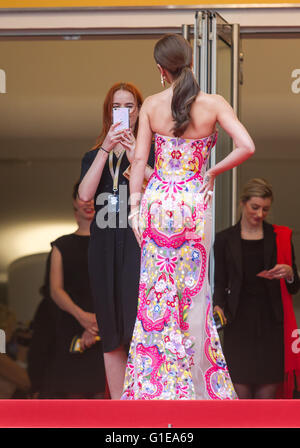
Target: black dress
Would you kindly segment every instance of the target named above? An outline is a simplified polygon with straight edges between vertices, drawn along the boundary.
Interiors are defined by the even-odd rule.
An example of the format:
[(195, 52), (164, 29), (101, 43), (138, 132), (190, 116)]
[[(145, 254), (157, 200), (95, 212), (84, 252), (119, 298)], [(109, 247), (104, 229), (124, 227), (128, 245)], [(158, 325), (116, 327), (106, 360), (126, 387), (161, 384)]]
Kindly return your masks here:
[[(81, 336), (84, 331), (84, 329), (72, 315), (60, 309), (59, 310), (56, 326), (56, 333), (55, 356), (53, 374), (53, 394), (59, 397), (70, 394), (78, 394), (83, 395), (87, 398), (91, 398), (96, 394), (104, 394), (105, 388), (105, 374), (102, 345), (101, 341), (95, 344), (81, 353), (71, 353), (70, 348), (72, 341), (75, 336)], [(78, 235), (74, 234), (64, 235), (50, 244), (58, 248), (62, 256), (63, 268), (64, 288), (74, 302), (85, 311), (95, 313), (90, 287), (88, 269), (88, 254), (89, 236)]]
[(52, 395), (52, 377), (53, 361), (55, 357), (56, 322), (59, 311), (58, 307), (51, 297), (50, 292), (49, 278), (51, 253), (49, 253), (47, 259), (43, 285), (40, 289), (42, 299), (36, 310), (31, 324), (32, 336), (30, 342), (27, 359), (27, 370), (30, 380), (32, 393), (38, 393), (40, 398), (54, 398)]
[(276, 319), (266, 288), (265, 280), (255, 275), (264, 269), (264, 240), (245, 240), (241, 239), (242, 251), (243, 280), (239, 303), (235, 319), (224, 328), (223, 350), (232, 381), (238, 384), (265, 384), (278, 383), (283, 380), (284, 365), (283, 324)]
[[(128, 159), (124, 153), (120, 166), (119, 183), (119, 191), (122, 191), (120, 201), (120, 213), (108, 212), (107, 201), (107, 196), (113, 192), (113, 180), (109, 168), (108, 159), (105, 165), (102, 174), (95, 196), (95, 216), (91, 224), (90, 231), (91, 235), (89, 249), (89, 269), (91, 285), (95, 304), (95, 308), (99, 330), (103, 343), (104, 352), (112, 351), (122, 344), (128, 347), (131, 339), (137, 312), (138, 294), (140, 267), (140, 249), (133, 232), (128, 224), (129, 198), (129, 181), (122, 175), (129, 165)], [(86, 153), (82, 161), (81, 174), (80, 179), (82, 180), (96, 157), (98, 150), (93, 150)], [(151, 167), (154, 163), (154, 152), (151, 147), (148, 163)], [(115, 171), (118, 158), (113, 154), (113, 165)], [(103, 220), (107, 219), (107, 226), (103, 227)]]

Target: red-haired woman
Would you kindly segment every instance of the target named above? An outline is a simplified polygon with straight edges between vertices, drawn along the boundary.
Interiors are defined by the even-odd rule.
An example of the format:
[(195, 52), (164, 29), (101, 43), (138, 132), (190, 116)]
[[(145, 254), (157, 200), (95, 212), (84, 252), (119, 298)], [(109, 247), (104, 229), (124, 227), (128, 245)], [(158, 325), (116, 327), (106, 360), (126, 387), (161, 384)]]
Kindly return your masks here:
[[(87, 201), (94, 197), (95, 205), (95, 217), (91, 225), (91, 233), (89, 249), (89, 266), (91, 285), (95, 303), (95, 309), (99, 331), (103, 344), (105, 367), (110, 393), (112, 399), (119, 399), (122, 392), (128, 349), (136, 316), (140, 262), (140, 250), (127, 219), (129, 194), (128, 181), (125, 173), (133, 159), (134, 153), (139, 111), (142, 103), (142, 97), (138, 89), (130, 83), (116, 83), (111, 87), (106, 96), (103, 107), (103, 120), (102, 131), (98, 138), (95, 146), (85, 154), (82, 161), (81, 182), (79, 189), (79, 196), (82, 200)], [(113, 124), (112, 109), (122, 107), (129, 108), (129, 129), (120, 129), (118, 123)], [(149, 167), (146, 171), (145, 176), (151, 177), (152, 171)]]

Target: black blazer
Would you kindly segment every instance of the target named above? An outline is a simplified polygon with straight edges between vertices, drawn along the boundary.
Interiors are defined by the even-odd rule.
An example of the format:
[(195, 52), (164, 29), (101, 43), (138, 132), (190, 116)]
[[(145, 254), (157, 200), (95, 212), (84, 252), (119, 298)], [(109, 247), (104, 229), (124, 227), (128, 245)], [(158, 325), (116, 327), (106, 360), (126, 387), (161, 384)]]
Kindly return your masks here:
[[(239, 302), (239, 298), (242, 286), (243, 274), (241, 236), (241, 230), (240, 221), (236, 225), (229, 228), (216, 234), (214, 246), (215, 265), (213, 305), (218, 305), (223, 309), (229, 323), (232, 322), (235, 317)], [(264, 269), (268, 270), (274, 267), (277, 262), (277, 257), (276, 236), (271, 224), (263, 222), (264, 240)], [(275, 279), (273, 280), (264, 279), (266, 285), (266, 289), (272, 305), (276, 320), (283, 322), (283, 311), (280, 286), (280, 280)], [(300, 287), (300, 282), (296, 265), (295, 260), (294, 250), (292, 245), (292, 256), (294, 280), (292, 284), (286, 283), (289, 294), (296, 294)]]

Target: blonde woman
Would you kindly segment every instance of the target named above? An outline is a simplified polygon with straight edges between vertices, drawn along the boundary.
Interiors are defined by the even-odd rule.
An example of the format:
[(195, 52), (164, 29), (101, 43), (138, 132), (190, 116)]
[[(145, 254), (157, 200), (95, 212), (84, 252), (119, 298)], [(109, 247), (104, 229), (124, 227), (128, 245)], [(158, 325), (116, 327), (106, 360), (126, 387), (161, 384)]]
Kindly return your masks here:
[(286, 227), (272, 225), (266, 222), (273, 200), (272, 186), (264, 179), (254, 178), (245, 185), (240, 199), (241, 211), (241, 219), (236, 225), (217, 234), (215, 240), (215, 268), (214, 309), (219, 311), (227, 323), (224, 329), (224, 341), (223, 348), (230, 374), (239, 398), (248, 399), (271, 399), (277, 397), (281, 384), (281, 397), (292, 398), (294, 383), (294, 375), (300, 373), (299, 357), (292, 351), (292, 331), (297, 328), (290, 294), (294, 294), (299, 290), (300, 285), (291, 238), (291, 230)]

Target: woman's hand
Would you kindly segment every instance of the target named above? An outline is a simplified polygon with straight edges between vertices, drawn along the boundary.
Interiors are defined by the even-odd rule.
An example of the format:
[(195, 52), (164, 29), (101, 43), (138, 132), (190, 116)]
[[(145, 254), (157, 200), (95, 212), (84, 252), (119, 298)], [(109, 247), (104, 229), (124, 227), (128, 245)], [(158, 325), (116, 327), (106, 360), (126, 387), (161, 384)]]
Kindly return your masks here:
[(214, 308), (214, 312), (219, 312), (222, 317), (222, 318), (224, 321), (225, 326), (227, 323), (227, 319), (222, 308), (220, 308), (217, 304)]
[(96, 319), (96, 315), (93, 313), (87, 312), (81, 309), (79, 309), (77, 314), (76, 317), (81, 326), (87, 330), (91, 335), (96, 336), (98, 335), (98, 327)]
[(212, 200), (213, 195), (214, 187), (215, 176), (209, 171), (207, 171), (204, 177), (203, 184), (203, 185), (200, 190), (200, 192), (204, 194), (204, 203), (205, 205)]
[(142, 235), (139, 228), (139, 213), (134, 214), (130, 220), (131, 222), (131, 226), (136, 238), (139, 245), (141, 248), (142, 236)]
[(89, 332), (90, 331), (85, 330), (82, 335), (80, 339), (80, 346), (82, 350), (89, 348), (96, 343), (96, 337)]
[(273, 279), (283, 279), (281, 278), (291, 281), (293, 278), (293, 271), (291, 267), (291, 266), (284, 264), (276, 264), (272, 269), (267, 271), (265, 274), (265, 278), (272, 280)]
[(120, 130), (115, 129), (120, 125), (121, 121), (111, 125), (111, 126), (101, 146), (107, 151), (109, 152), (115, 147), (117, 143), (122, 143), (123, 136), (124, 132), (124, 129)]
[(136, 142), (135, 138), (131, 130), (124, 130), (123, 133), (121, 141), (121, 145), (123, 146), (126, 151), (126, 155), (128, 159), (128, 160), (131, 164), (134, 158), (134, 154)]

